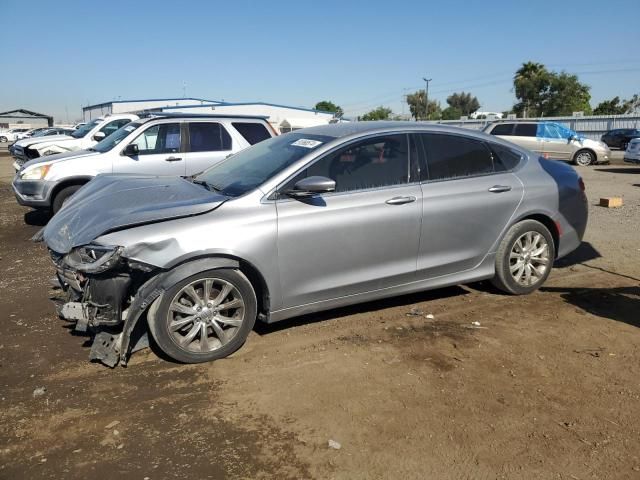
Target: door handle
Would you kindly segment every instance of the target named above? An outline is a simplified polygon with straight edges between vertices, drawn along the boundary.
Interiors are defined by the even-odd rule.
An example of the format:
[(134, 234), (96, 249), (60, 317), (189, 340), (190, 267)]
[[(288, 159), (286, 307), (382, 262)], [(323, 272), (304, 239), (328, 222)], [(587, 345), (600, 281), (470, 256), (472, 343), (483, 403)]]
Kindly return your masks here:
[(511, 191), (512, 187), (511, 186), (499, 185), (494, 185), (487, 190), (490, 192), (495, 193), (499, 193)]
[(180, 161), (183, 159), (180, 157), (169, 157), (165, 159), (165, 161), (170, 162)]
[(387, 204), (392, 205), (400, 205), (414, 202), (416, 201), (416, 197), (412, 196), (401, 196), (397, 197), (394, 197), (386, 201)]

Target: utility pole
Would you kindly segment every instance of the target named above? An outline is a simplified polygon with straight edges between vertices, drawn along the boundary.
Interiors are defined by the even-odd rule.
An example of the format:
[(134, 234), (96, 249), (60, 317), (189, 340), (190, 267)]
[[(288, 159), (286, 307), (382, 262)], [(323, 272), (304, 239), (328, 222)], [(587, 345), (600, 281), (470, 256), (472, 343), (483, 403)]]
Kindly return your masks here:
[(428, 79), (424, 77), (423, 76), (423, 80), (424, 80), (426, 85), (425, 92), (425, 120), (428, 120), (428, 92), (429, 82), (433, 79)]

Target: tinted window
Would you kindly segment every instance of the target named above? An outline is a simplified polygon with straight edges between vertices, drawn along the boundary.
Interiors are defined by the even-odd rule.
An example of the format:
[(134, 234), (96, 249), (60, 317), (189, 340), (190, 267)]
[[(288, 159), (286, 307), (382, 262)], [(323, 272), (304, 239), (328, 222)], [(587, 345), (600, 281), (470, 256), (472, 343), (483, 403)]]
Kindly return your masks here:
[(493, 153), (494, 170), (497, 172), (514, 170), (523, 158), (520, 153), (505, 146), (498, 144), (491, 143), (490, 147)]
[(103, 127), (99, 131), (104, 133), (106, 137), (132, 121), (129, 119), (121, 119), (117, 120), (108, 123)]
[(194, 152), (221, 151), (231, 150), (232, 143), (230, 135), (222, 125), (218, 123), (208, 122), (194, 122), (189, 124), (190, 147), (189, 151)]
[(493, 163), (491, 153), (486, 145), (481, 141), (461, 136), (441, 134), (420, 134), (426, 153), (428, 180), (437, 180), (451, 179), (493, 173)]
[(514, 136), (523, 136), (536, 137), (538, 128), (537, 124), (516, 124), (515, 129)]
[(292, 185), (303, 177), (322, 176), (330, 178), (336, 181), (336, 191), (341, 192), (358, 190), (403, 184), (408, 183), (409, 167), (409, 161), (406, 134), (381, 136), (361, 141), (323, 157), (308, 168), (291, 182)]
[(239, 132), (250, 145), (253, 145), (259, 142), (271, 137), (267, 129), (263, 124), (257, 123), (232, 123), (233, 127)]
[(137, 145), (139, 150), (139, 155), (175, 153), (180, 151), (180, 123), (171, 123), (169, 124), (158, 124), (147, 129), (131, 143)]
[(494, 127), (491, 131), (490, 133), (493, 135), (499, 135), (508, 136), (512, 135), (513, 125), (514, 124), (508, 124), (504, 123), (506, 124), (499, 124)]

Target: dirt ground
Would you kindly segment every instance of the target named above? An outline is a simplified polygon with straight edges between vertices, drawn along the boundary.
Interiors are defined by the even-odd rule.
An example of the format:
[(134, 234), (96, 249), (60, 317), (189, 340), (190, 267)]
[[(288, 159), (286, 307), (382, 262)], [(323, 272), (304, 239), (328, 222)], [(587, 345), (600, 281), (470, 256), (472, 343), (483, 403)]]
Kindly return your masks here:
[[(67, 324), (57, 318), (48, 299), (53, 270), (43, 247), (28, 240), (47, 219), (16, 204), (9, 185), (11, 174), (9, 157), (0, 157), (0, 479), (206, 478), (217, 479), (640, 479), (640, 168), (618, 165), (582, 169), (590, 201), (590, 222), (583, 247), (557, 265), (545, 287), (528, 297), (503, 296), (484, 284), (456, 287), (336, 310), (270, 326), (257, 326), (245, 346), (230, 358), (210, 364), (187, 366), (165, 361), (149, 349), (135, 354), (127, 368), (110, 369), (88, 361), (88, 338), (72, 333)], [(615, 210), (594, 206), (599, 196), (622, 195), (626, 206)], [(329, 439), (342, 446), (330, 449)]]

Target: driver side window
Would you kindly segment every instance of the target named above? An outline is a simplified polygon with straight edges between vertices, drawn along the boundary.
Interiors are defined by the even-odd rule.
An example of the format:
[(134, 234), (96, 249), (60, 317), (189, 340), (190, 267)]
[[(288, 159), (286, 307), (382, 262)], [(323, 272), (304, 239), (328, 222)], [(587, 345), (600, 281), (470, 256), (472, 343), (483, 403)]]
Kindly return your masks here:
[(180, 151), (180, 123), (170, 123), (168, 124), (159, 124), (148, 128), (137, 137), (132, 143), (138, 146), (139, 155), (175, 153)]
[(329, 178), (336, 182), (336, 192), (346, 192), (404, 184), (408, 183), (409, 171), (409, 160), (407, 140), (407, 135), (403, 134), (374, 137), (354, 144), (327, 155), (317, 161), (295, 177), (285, 188), (292, 188), (295, 183), (304, 178), (314, 176), (321, 176)]

